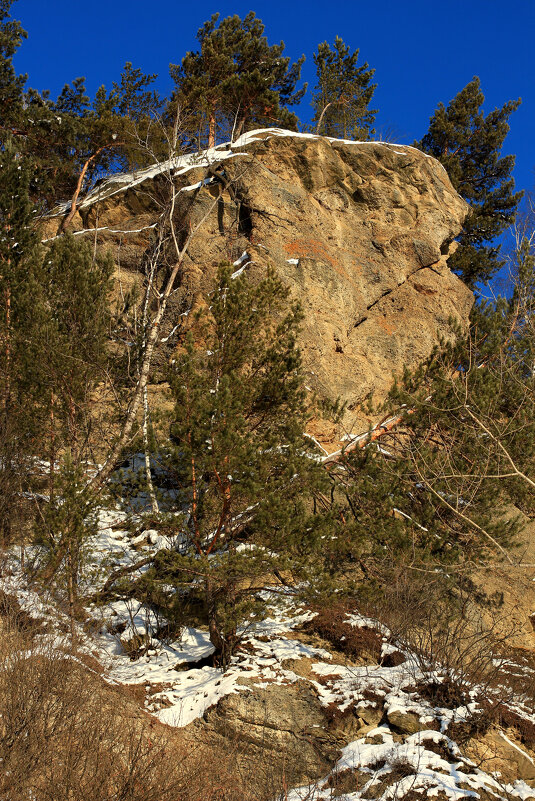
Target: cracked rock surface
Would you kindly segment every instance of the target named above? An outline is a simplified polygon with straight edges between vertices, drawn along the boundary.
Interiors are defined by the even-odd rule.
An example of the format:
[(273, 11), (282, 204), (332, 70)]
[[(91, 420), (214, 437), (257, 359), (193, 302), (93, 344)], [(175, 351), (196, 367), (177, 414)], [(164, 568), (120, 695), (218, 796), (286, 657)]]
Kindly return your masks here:
[[(439, 338), (452, 336), (451, 318), (466, 326), (473, 301), (472, 293), (449, 269), (446, 262), (469, 209), (457, 194), (441, 164), (410, 146), (368, 142), (352, 143), (273, 130), (236, 142), (229, 159), (229, 146), (212, 151), (208, 164), (194, 164), (176, 176), (177, 185), (186, 189), (178, 197), (176, 223), (179, 233), (208, 214), (189, 250), (177, 298), (165, 327), (170, 332), (184, 311), (201, 303), (212, 283), (218, 264), (225, 260), (234, 262), (247, 253), (246, 270), (254, 281), (270, 263), (303, 306), (304, 316), (301, 340), (307, 385), (322, 396), (347, 402), (345, 426), (356, 431), (363, 426), (358, 404), (371, 394), (376, 402), (387, 394), (393, 374), (417, 365), (428, 356)], [(138, 270), (160, 211), (155, 200), (162, 187), (162, 177), (150, 172), (147, 179), (130, 186), (128, 181), (110, 196), (95, 194), (73, 221), (78, 229), (98, 229), (98, 243), (113, 250), (117, 261), (128, 270)], [(181, 332), (180, 325), (174, 335), (174, 345)], [(110, 229), (133, 232), (120, 234)]]

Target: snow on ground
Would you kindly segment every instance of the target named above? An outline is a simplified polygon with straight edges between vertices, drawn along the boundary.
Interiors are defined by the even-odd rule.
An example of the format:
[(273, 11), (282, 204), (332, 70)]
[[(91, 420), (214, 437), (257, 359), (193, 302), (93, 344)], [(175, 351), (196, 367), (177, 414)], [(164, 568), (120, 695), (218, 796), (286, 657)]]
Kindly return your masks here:
[[(422, 701), (414, 687), (415, 683), (429, 681), (430, 675), (422, 670), (419, 664), (409, 656), (406, 662), (394, 667), (385, 667), (378, 665), (348, 666), (319, 663), (312, 664), (312, 670), (318, 677), (318, 682), (313, 682), (321, 702), (326, 706), (335, 703), (343, 712), (352, 705), (376, 708), (379, 702), (387, 714), (398, 712), (413, 715), (423, 724), (438, 723), (442, 732), (446, 730), (451, 723), (467, 720), (478, 708), (475, 702), (452, 709), (434, 706), (429, 703)], [(436, 673), (436, 681), (442, 677)]]
[[(309, 680), (323, 706), (346, 712), (352, 707), (382, 710), (380, 724), (346, 746), (334, 770), (319, 783), (291, 791), (287, 801), (331, 799), (337, 774), (359, 770), (354, 791), (335, 796), (342, 801), (358, 801), (374, 787), (373, 796), (386, 801), (413, 790), (423, 797), (441, 794), (449, 799), (478, 798), (484, 791), (489, 797), (522, 799), (535, 798), (535, 792), (521, 780), (505, 787), (498, 776), (486, 774), (463, 755), (449, 736), (452, 722), (463, 722), (477, 711), (476, 692), (466, 707), (441, 708), (422, 698), (416, 686), (427, 681), (440, 683), (444, 677), (438, 669), (433, 670), (396, 642), (387, 628), (373, 619), (354, 613), (346, 618), (351, 626), (374, 629), (383, 639), (383, 655), (399, 651), (406, 660), (392, 667), (378, 664), (338, 664), (324, 648), (310, 646), (297, 639), (293, 632), (315, 616), (309, 610), (295, 606), (291, 594), (279, 590), (265, 596), (269, 612), (262, 621), (254, 621), (242, 631), (242, 645), (224, 672), (209, 663), (214, 649), (205, 630), (186, 627), (173, 639), (164, 639), (166, 621), (136, 599), (116, 600), (102, 606), (89, 606), (87, 611), (94, 621), (92, 627), (78, 628), (78, 651), (98, 658), (103, 668), (102, 678), (112, 684), (139, 685), (145, 689), (145, 708), (166, 724), (181, 728), (202, 717), (206, 710), (230, 693), (246, 692), (275, 683), (280, 685)], [(99, 533), (94, 545), (97, 567), (93, 573), (95, 588), (106, 570), (134, 565), (159, 549), (173, 544), (150, 529), (143, 529), (141, 517), (136, 519), (137, 530), (132, 531), (125, 513), (115, 508), (99, 512)], [(28, 589), (26, 580), (14, 555), (0, 576), (0, 589), (17, 598), (22, 609), (45, 624), (48, 633), (38, 635), (43, 643), (66, 650), (68, 621), (51, 598)], [(407, 737), (398, 735), (384, 720), (396, 712), (416, 718), (423, 730)], [(303, 657), (309, 660), (308, 680), (288, 668), (288, 659), (294, 663)], [(519, 703), (509, 706), (532, 723), (535, 718)], [(511, 739), (503, 736), (507, 745), (519, 748)]]
[[(446, 736), (433, 730), (422, 731), (410, 736), (403, 742), (397, 741), (387, 727), (381, 726), (368, 732), (367, 736), (351, 743), (343, 749), (341, 758), (328, 776), (316, 784), (295, 789), (288, 794), (288, 801), (318, 801), (332, 799), (332, 788), (340, 774), (345, 771), (359, 771), (359, 777), (355, 776), (355, 791), (335, 796), (341, 801), (355, 801), (372, 797), (382, 801), (397, 798), (401, 799), (411, 791), (424, 798), (442, 795), (453, 801), (469, 798), (479, 799), (481, 792), (489, 793), (496, 798), (512, 798), (526, 799), (534, 797), (534, 791), (521, 780), (509, 785), (479, 769), (474, 762), (463, 757), (457, 745)], [(371, 789), (375, 787), (379, 790), (377, 794)], [(383, 793), (381, 785), (386, 785)]]
[[(331, 656), (323, 649), (309, 647), (294, 639), (282, 636), (312, 616), (310, 612), (292, 609), (286, 604), (272, 606), (272, 616), (247, 628), (243, 633), (244, 650), (234, 658), (225, 672), (208, 664), (197, 668), (196, 663), (209, 657), (214, 651), (206, 631), (193, 628), (185, 628), (180, 638), (164, 644), (151, 636), (156, 624), (139, 604), (129, 600), (128, 604), (115, 602), (107, 606), (106, 611), (112, 613), (107, 623), (115, 630), (122, 625), (127, 625), (122, 634), (115, 634), (103, 627), (93, 642), (93, 654), (98, 651), (99, 659), (105, 667), (104, 677), (114, 683), (143, 685), (147, 693), (146, 708), (167, 724), (182, 727), (202, 716), (207, 709), (227, 694), (251, 690), (241, 681), (254, 679), (255, 686), (262, 686), (269, 682), (281, 684), (295, 682), (299, 677), (290, 670), (283, 669), (282, 662), (306, 657), (327, 659)], [(134, 630), (138, 635), (148, 637), (146, 651), (133, 661), (120, 642), (132, 637)]]

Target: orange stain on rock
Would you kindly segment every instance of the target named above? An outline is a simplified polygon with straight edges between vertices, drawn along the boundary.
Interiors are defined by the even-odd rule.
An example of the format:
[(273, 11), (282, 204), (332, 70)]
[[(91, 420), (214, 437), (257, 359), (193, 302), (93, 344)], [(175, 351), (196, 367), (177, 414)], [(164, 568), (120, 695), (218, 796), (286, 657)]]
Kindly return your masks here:
[(324, 243), (320, 240), (310, 239), (297, 239), (284, 244), (284, 248), (289, 258), (309, 258), (329, 264), (332, 268), (338, 272), (343, 272), (338, 263), (329, 252)]
[(377, 324), (390, 336), (394, 335), (398, 330), (398, 326), (392, 323), (387, 321), (385, 317), (377, 320)]

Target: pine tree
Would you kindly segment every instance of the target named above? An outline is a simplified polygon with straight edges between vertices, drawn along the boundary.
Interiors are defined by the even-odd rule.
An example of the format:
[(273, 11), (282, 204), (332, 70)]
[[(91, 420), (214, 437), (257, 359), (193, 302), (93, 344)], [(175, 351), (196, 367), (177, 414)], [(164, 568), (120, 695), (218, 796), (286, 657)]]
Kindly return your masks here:
[(197, 128), (204, 141), (204, 129), (207, 128), (208, 147), (214, 146), (219, 128), (233, 130), (236, 138), (250, 126), (267, 127), (276, 125), (296, 129), (297, 119), (285, 106), (298, 104), (307, 88), (296, 89), (304, 59), (304, 55), (291, 66), (289, 57), (283, 56), (284, 43), (269, 45), (264, 35), (264, 24), (250, 11), (242, 21), (237, 15), (223, 19), (218, 26), (219, 14), (214, 14), (197, 33), (200, 50), (187, 52), (180, 65), (170, 65), (170, 72), (176, 86), (170, 106), (179, 105), (184, 112), (200, 112)]
[(514, 181), (511, 174), (516, 158), (512, 155), (499, 157), (509, 128), (508, 118), (518, 107), (521, 101), (511, 101), (485, 115), (481, 108), (484, 101), (479, 79), (475, 77), (446, 107), (441, 102), (430, 121), (429, 131), (416, 146), (436, 158), (444, 165), (456, 190), (470, 204), (472, 211), (459, 238), (460, 247), (449, 261), (451, 268), (472, 288), (477, 282), (489, 280), (504, 264), (500, 257), (500, 246), (492, 243), (514, 220), (516, 210), (523, 193), (514, 193)]
[(44, 507), (36, 525), (35, 545), (42, 550), (43, 568), (46, 575), (54, 578), (55, 587), (66, 594), (69, 612), (72, 642), (75, 638), (75, 622), (80, 586), (91, 563), (91, 545), (97, 534), (96, 498), (88, 487), (82, 465), (74, 463), (68, 450), (61, 461), (55, 482), (55, 492)]
[(43, 550), (43, 578), (67, 590), (71, 621), (75, 613), (79, 582), (89, 542), (94, 532), (94, 515), (96, 498), (86, 481), (87, 465), (96, 435), (95, 392), (104, 379), (108, 361), (107, 340), (110, 329), (109, 297), (113, 265), (109, 257), (95, 259), (90, 246), (67, 234), (56, 239), (45, 255), (41, 274), (43, 291), (48, 313), (43, 325), (44, 354), (48, 378), (42, 393), (47, 412), (47, 444), (49, 467), (48, 503), (35, 522), (35, 541)]
[(4, 539), (9, 540), (13, 520), (21, 510), (22, 491), (28, 489), (31, 472), (31, 457), (39, 452), (41, 413), (41, 393), (46, 365), (42, 357), (40, 327), (44, 312), (44, 307), (39, 270), (39, 238), (35, 223), (35, 211), (28, 196), (31, 173), (25, 160), (20, 157), (12, 139), (6, 139), (0, 151), (0, 171), (2, 178), (0, 191), (0, 530)]
[(513, 560), (515, 540), (521, 521), (503, 511), (516, 507), (530, 518), (534, 515), (535, 458), (535, 257), (533, 236), (522, 237), (515, 255), (515, 288), (510, 297), (475, 305), (469, 334), (459, 330), (454, 341), (442, 343), (423, 366), (402, 378), (394, 387), (383, 411), (387, 416), (399, 416), (398, 424), (390, 430), (386, 425), (380, 440), (349, 452), (331, 466), (330, 474), (345, 523), (337, 532), (336, 542), (328, 541), (324, 550), (340, 577), (356, 567), (363, 577), (357, 590), (360, 594), (383, 594), (395, 577), (411, 571), (448, 576), (449, 588), (463, 586), (472, 592), (467, 567), (488, 559)]
[(94, 258), (90, 245), (69, 235), (65, 235), (55, 240), (45, 256), (42, 271), (43, 291), (49, 312), (46, 334), (51, 414), (55, 421), (56, 452), (68, 447), (75, 466), (86, 455), (92, 423), (92, 395), (98, 383), (103, 381), (108, 355), (106, 346), (110, 328), (109, 298), (113, 265), (109, 256)]
[(23, 107), (23, 91), (26, 80), (26, 75), (17, 75), (12, 64), (12, 58), (23, 40), (28, 36), (18, 21), (12, 19), (10, 15), (11, 6), (15, 0), (0, 0), (0, 127), (0, 141), (4, 142), (6, 136), (10, 133), (15, 133), (20, 125)]
[(132, 63), (127, 61), (121, 74), (119, 83), (113, 82), (113, 95), (118, 114), (138, 123), (145, 118), (150, 117), (160, 108), (161, 102), (157, 92), (148, 88), (157, 79), (157, 74), (145, 74), (138, 68), (133, 68)]
[(177, 406), (171, 432), (175, 445), (167, 465), (174, 479), (177, 510), (186, 511), (180, 531), (182, 545), (178, 552), (159, 552), (155, 568), (156, 575), (182, 593), (202, 592), (211, 641), (222, 664), (228, 661), (238, 640), (238, 625), (258, 616), (264, 603), (256, 591), (269, 574), (290, 569), (297, 575), (306, 567), (311, 570), (311, 555), (319, 546), (320, 517), (314, 518), (306, 501), (327, 475), (305, 452), (311, 450), (303, 435), (306, 418), (306, 404), (296, 335), (301, 313), (295, 305), (284, 311), (288, 293), (271, 272), (255, 286), (244, 277), (232, 278), (229, 268), (222, 268), (212, 301), (210, 322), (203, 349), (190, 340), (173, 368), (171, 383)]
[(367, 62), (358, 67), (359, 48), (352, 53), (340, 37), (336, 36), (333, 48), (326, 41), (321, 43), (313, 57), (317, 75), (317, 83), (313, 97), (314, 116), (311, 124), (317, 133), (337, 138), (361, 140), (369, 139), (372, 133), (376, 110), (368, 108), (377, 85), (371, 83), (375, 70), (370, 68)]
[(127, 170), (146, 165), (153, 155), (147, 153), (151, 148), (158, 153), (159, 137), (152, 130), (153, 116), (162, 108), (158, 94), (147, 89), (157, 76), (144, 74), (127, 62), (118, 83), (114, 82), (110, 91), (101, 85), (92, 100), (87, 93), (84, 78), (80, 77), (65, 85), (57, 98), (53, 100), (47, 91), (39, 92), (31, 88), (24, 94), (24, 108), (19, 119), (22, 135), (18, 143), (20, 150), (33, 164), (35, 174), (32, 195), (44, 211), (48, 211), (60, 201), (77, 198), (93, 185), (96, 179), (111, 171)]
[(534, 305), (535, 257), (528, 241), (524, 239), (517, 252), (517, 276), (515, 290), (510, 298), (500, 297), (492, 302), (478, 304), (474, 310), (469, 337), (459, 336), (456, 343), (444, 344), (420, 370), (404, 379), (404, 393), (397, 397), (414, 411), (407, 423), (410, 431), (407, 446), (413, 480), (435, 508), (437, 521), (446, 523), (455, 538), (448, 547), (466, 558), (477, 559), (486, 552), (502, 552), (511, 543), (518, 527), (515, 520), (500, 519), (499, 508), (513, 504), (530, 517), (534, 512), (535, 462), (535, 344), (533, 321)]

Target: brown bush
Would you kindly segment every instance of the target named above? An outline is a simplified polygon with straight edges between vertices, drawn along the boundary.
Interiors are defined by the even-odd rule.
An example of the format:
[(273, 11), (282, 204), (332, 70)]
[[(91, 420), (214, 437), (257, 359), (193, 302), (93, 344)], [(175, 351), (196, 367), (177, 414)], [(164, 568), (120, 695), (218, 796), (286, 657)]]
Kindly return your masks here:
[(0, 645), (0, 756), (3, 768), (0, 778), (0, 798), (13, 801), (31, 798), (41, 801), (149, 801), (178, 799), (184, 783), (183, 771), (174, 768), (162, 770), (168, 750), (166, 741), (154, 735), (143, 716), (125, 715), (125, 703), (111, 703), (102, 691), (101, 682), (71, 657), (34, 642), (28, 650), (28, 641), (12, 636), (7, 640), (4, 636)]
[(352, 626), (347, 620), (347, 614), (354, 610), (350, 604), (340, 603), (317, 610), (317, 615), (305, 625), (306, 630), (317, 634), (329, 642), (337, 649), (353, 658), (370, 658), (377, 662), (380, 661), (383, 642), (383, 637), (375, 630), (370, 628)]
[(5, 617), (0, 635), (0, 801), (122, 801), (260, 801), (275, 797), (283, 777), (268, 776), (246, 759), (239, 748), (199, 745), (180, 737), (180, 732), (165, 727), (136, 706), (134, 699), (127, 693), (110, 687), (78, 657), (47, 644), (43, 636), (31, 637), (14, 624), (18, 617), (14, 615)]

